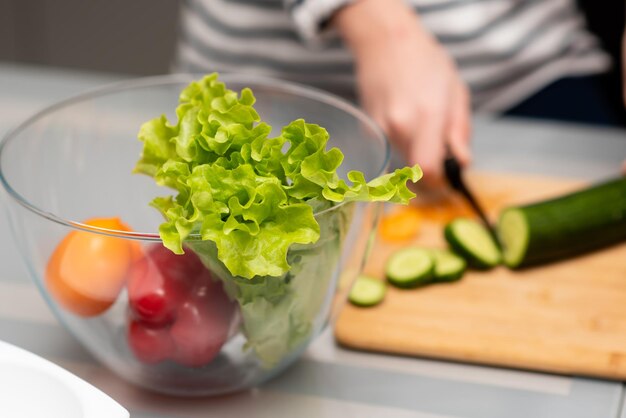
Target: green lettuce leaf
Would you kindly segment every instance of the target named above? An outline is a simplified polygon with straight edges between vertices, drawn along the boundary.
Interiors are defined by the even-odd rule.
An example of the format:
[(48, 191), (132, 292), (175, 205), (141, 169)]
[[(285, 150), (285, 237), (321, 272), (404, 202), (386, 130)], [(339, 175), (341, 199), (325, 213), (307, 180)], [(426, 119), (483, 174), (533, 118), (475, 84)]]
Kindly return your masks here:
[(221, 280), (227, 294), (239, 304), (242, 321), (243, 332), (247, 339), (246, 347), (253, 350), (264, 367), (271, 368), (284, 360), (287, 354), (294, 355), (305, 348), (313, 330), (325, 319), (333, 293), (330, 288), (337, 280), (339, 258), (341, 254), (341, 246), (352, 218), (354, 205), (347, 204), (319, 216), (320, 238), (315, 244), (305, 245), (295, 245), (290, 248), (287, 258), (293, 267), (281, 277), (259, 276), (249, 279), (231, 276), (228, 270), (218, 258), (216, 245), (211, 241), (192, 240), (187, 242), (186, 246), (197, 254), (213, 275)]
[(407, 181), (415, 182), (422, 176), (419, 167), (407, 167), (367, 182), (362, 173), (355, 171), (348, 173), (349, 184), (338, 177), (337, 171), (343, 160), (343, 153), (337, 148), (326, 150), (329, 134), (324, 128), (298, 119), (284, 127), (279, 137), (268, 138), (271, 127), (261, 121), (254, 107), (255, 98), (249, 89), (245, 89), (238, 95), (219, 82), (216, 74), (211, 74), (185, 88), (180, 95), (176, 124), (170, 124), (164, 116), (145, 123), (140, 129), (139, 138), (144, 144), (142, 155), (134, 171), (152, 176), (158, 184), (177, 191), (176, 198), (157, 198), (151, 204), (165, 215), (166, 222), (159, 228), (164, 244), (175, 253), (183, 253), (183, 242), (192, 234), (200, 234), (203, 240), (210, 240), (216, 244), (219, 258), (233, 275), (250, 279), (255, 276), (279, 276), (288, 271), (287, 253), (291, 245), (314, 243), (319, 237), (319, 227), (313, 215), (312, 202), (323, 200), (336, 204), (352, 201), (385, 201), (407, 203), (414, 195), (406, 186)]
[(153, 177), (156, 183), (174, 191), (174, 195), (155, 198), (150, 204), (161, 212), (165, 220), (159, 229), (164, 245), (176, 253), (183, 253), (183, 245), (194, 252), (222, 283), (229, 296), (238, 302), (243, 320), (242, 328), (249, 346), (266, 367), (274, 367), (288, 354), (303, 349), (329, 306), (329, 288), (337, 279), (339, 258), (344, 237), (350, 224), (354, 206), (351, 202), (388, 202), (407, 203), (414, 195), (407, 187), (407, 181), (416, 182), (422, 177), (419, 167), (407, 167), (369, 181), (358, 171), (348, 172), (346, 181), (336, 174), (345, 157), (338, 148), (327, 149), (329, 134), (324, 128), (298, 119), (283, 127), (278, 137), (268, 138), (272, 128), (262, 121), (254, 108), (255, 99), (251, 90), (245, 88), (238, 94), (226, 88), (214, 73), (188, 85), (180, 94), (175, 123), (170, 123), (164, 115), (141, 125), (138, 136), (144, 148), (134, 171)]

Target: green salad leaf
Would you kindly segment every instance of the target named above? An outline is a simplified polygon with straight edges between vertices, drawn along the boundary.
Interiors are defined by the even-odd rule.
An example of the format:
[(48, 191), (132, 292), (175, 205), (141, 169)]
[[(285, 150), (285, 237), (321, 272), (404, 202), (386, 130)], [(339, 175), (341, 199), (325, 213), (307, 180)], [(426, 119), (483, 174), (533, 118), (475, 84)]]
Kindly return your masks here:
[(213, 275), (221, 280), (224, 289), (230, 298), (237, 301), (242, 319), (242, 330), (247, 340), (245, 347), (253, 350), (263, 366), (270, 368), (285, 360), (287, 354), (295, 355), (306, 346), (315, 329), (321, 325), (320, 320), (325, 320), (334, 293), (331, 288), (338, 280), (341, 246), (345, 239), (355, 210), (354, 204), (350, 203), (338, 207), (317, 217), (320, 227), (320, 239), (314, 244), (291, 246), (286, 259), (293, 267), (281, 277), (257, 276), (251, 279), (231, 276), (224, 264), (219, 261), (215, 243), (211, 241), (191, 240), (186, 243), (186, 247), (194, 251), (211, 271)]
[(177, 196), (155, 198), (151, 204), (164, 215), (165, 221), (159, 229), (164, 245), (176, 253), (183, 253), (183, 243), (193, 233), (216, 245), (218, 258), (226, 267), (232, 276), (250, 279), (256, 276), (281, 276), (291, 269), (286, 256), (292, 245), (316, 243), (320, 235), (320, 228), (314, 216), (314, 208), (354, 201), (384, 201), (406, 203), (415, 195), (407, 188), (407, 181), (417, 182), (422, 174), (418, 166), (403, 168), (368, 182), (362, 173), (353, 170), (346, 175), (349, 183), (339, 178), (337, 171), (343, 160), (343, 153), (337, 148), (325, 149), (330, 136), (324, 128), (299, 119), (282, 128), (281, 135), (268, 139), (271, 127), (262, 121), (253, 106), (255, 99), (250, 89), (243, 89), (239, 95), (219, 81), (216, 73), (188, 85), (180, 94), (176, 124), (169, 123), (165, 115), (147, 122), (140, 129), (138, 137), (143, 143), (143, 151), (134, 171), (152, 176), (158, 184), (176, 190)]

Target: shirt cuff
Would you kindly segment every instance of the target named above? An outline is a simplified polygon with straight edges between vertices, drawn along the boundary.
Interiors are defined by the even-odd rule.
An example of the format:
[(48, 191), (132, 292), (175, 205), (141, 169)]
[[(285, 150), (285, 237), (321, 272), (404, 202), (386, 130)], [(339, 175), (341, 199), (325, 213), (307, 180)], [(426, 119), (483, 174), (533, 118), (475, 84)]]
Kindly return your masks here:
[(357, 0), (286, 0), (286, 6), (300, 36), (307, 44), (314, 46), (323, 46), (326, 40), (332, 37), (332, 32), (328, 26), (328, 22), (337, 11), (347, 5)]

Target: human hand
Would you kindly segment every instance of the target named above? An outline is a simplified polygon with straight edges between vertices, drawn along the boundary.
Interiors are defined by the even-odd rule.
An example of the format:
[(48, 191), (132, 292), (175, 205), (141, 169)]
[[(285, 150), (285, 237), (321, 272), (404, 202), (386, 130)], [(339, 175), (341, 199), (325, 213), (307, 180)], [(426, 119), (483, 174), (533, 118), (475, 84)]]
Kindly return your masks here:
[(410, 164), (419, 164), (424, 172), (424, 180), (430, 184), (437, 184), (442, 180), (444, 158), (447, 146), (463, 166), (468, 164), (471, 157), (469, 146), (470, 126), (470, 101), (468, 89), (460, 77), (453, 61), (433, 37), (423, 28), (417, 15), (401, 0), (361, 0), (337, 12), (333, 22), (354, 54), (356, 65), (358, 90), (363, 107), (383, 129)]

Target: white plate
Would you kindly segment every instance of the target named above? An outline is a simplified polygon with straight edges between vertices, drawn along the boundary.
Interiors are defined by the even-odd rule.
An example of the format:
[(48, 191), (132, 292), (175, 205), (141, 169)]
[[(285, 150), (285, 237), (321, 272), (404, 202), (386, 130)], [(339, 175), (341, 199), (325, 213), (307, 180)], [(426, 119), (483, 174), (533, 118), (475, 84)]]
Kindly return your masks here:
[(0, 341), (0, 417), (27, 418), (129, 418), (129, 413), (110, 397), (86, 382), (58, 366), (29, 352), (4, 342)]

